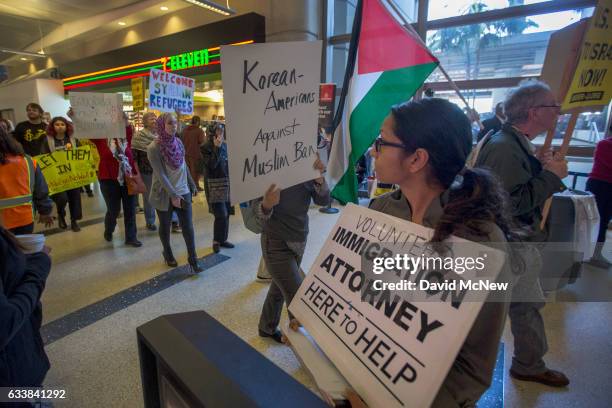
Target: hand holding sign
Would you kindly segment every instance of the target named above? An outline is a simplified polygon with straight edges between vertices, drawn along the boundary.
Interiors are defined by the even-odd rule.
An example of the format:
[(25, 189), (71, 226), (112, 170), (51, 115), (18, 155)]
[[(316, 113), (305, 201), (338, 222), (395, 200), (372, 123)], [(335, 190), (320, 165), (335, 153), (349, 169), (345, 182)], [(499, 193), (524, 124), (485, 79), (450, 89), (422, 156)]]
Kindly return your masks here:
[(273, 183), (265, 192), (262, 204), (264, 211), (268, 212), (275, 206), (279, 203), (280, 199), (280, 194), (281, 190), (275, 186), (277, 185)]

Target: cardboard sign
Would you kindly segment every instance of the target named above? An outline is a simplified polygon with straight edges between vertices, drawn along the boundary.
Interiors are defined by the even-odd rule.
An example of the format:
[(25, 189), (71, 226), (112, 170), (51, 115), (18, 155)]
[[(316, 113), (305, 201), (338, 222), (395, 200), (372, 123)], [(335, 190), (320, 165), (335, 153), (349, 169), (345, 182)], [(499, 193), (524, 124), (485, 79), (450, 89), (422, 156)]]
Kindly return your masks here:
[(612, 70), (612, 29), (610, 24), (612, 17), (612, 0), (600, 0), (594, 14), (591, 18), (588, 29), (584, 38), (580, 54), (580, 59), (567, 94), (563, 103), (562, 110), (566, 110), (581, 107), (601, 106), (609, 104), (612, 94), (612, 73), (608, 71)]
[(125, 121), (123, 115), (123, 104), (121, 94), (96, 93), (92, 92), (69, 92), (69, 98), (73, 113), (72, 119), (75, 131), (73, 136), (76, 138), (98, 139), (125, 138)]
[(321, 52), (321, 41), (260, 44), (221, 47), (222, 73), (226, 122), (228, 138), (228, 156), (232, 203), (244, 202), (261, 196), (271, 184), (286, 188), (320, 176), (319, 172), (313, 169), (317, 150), (317, 130)]
[(132, 78), (131, 81), (132, 100), (133, 110), (135, 111), (144, 110), (144, 77), (139, 77), (137, 78)]
[[(398, 246), (406, 253), (418, 254), (432, 235), (432, 230), (379, 212), (349, 204), (345, 209), (323, 245), (321, 251), (289, 307), (291, 311), (355, 390), (370, 407), (428, 407), (437, 393), (482, 306), (482, 301), (464, 301), (463, 295), (441, 291), (430, 293), (415, 291), (425, 300), (417, 301), (399, 299), (384, 291), (372, 292), (362, 300), (362, 291), (372, 283), (362, 262), (362, 256), (383, 256), (385, 248)], [(451, 236), (450, 240), (469, 246), (472, 256), (487, 252), (487, 278), (496, 279), (506, 258), (502, 252)], [(465, 278), (476, 279), (477, 271), (462, 272)], [(428, 276), (425, 270), (420, 276)]]
[(47, 183), (50, 195), (76, 188), (95, 182), (97, 178), (96, 174), (99, 162), (99, 157), (96, 153), (95, 148), (88, 145), (66, 150), (61, 150), (48, 154), (40, 155), (34, 157), (41, 169)]
[(156, 69), (151, 69), (149, 79), (149, 108), (165, 112), (174, 112), (178, 110), (180, 114), (189, 115), (193, 114), (193, 107), (195, 87), (195, 80), (191, 78), (186, 77)]

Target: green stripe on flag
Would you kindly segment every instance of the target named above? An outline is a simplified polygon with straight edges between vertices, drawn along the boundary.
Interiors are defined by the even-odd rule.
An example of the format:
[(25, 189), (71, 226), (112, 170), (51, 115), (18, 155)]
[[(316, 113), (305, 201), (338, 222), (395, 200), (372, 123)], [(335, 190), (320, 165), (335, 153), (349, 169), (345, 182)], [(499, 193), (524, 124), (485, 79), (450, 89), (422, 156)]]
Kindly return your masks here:
[(349, 167), (344, 175), (332, 191), (332, 196), (342, 203), (351, 202), (357, 203), (357, 178), (355, 172), (355, 165), (359, 159), (373, 143), (379, 133), (380, 127), (385, 118), (390, 112), (390, 108), (394, 105), (409, 100), (438, 64), (433, 62), (405, 68), (383, 72), (379, 78), (350, 115), (349, 128), (351, 143), (351, 152), (349, 158)]

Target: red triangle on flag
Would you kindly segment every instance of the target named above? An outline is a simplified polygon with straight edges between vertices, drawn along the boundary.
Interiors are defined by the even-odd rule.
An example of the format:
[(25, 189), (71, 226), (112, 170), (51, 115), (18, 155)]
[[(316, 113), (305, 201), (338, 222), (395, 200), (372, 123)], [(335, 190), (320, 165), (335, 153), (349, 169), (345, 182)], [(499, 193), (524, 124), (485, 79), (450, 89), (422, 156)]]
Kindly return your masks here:
[(380, 2), (380, 0), (363, 0), (362, 17), (358, 49), (358, 74), (364, 74), (392, 70), (406, 67), (439, 61), (424, 47), (403, 27), (399, 23)]

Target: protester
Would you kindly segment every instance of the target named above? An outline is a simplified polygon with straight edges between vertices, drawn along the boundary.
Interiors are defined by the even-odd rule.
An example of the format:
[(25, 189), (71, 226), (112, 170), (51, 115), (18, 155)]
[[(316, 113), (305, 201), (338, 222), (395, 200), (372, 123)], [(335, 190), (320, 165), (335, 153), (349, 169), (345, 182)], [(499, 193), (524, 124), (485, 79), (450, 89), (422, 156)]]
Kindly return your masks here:
[[(506, 200), (502, 189), (492, 175), (483, 170), (470, 170), (464, 168), (472, 143), (470, 121), (459, 107), (445, 100), (437, 98), (426, 98), (420, 101), (407, 102), (393, 107), (390, 114), (384, 121), (372, 152), (375, 162), (377, 176), (382, 182), (398, 185), (399, 189), (374, 199), (370, 205), (372, 209), (434, 229), (432, 242), (444, 241), (452, 234), (472, 241), (498, 243), (504, 243), (507, 236), (514, 236)], [(474, 406), (490, 385), (495, 365), (500, 338), (503, 332), (507, 302), (485, 302), (477, 317), (433, 402), (432, 407)], [(511, 276), (509, 263), (502, 270), (503, 282)]]
[[(507, 120), (503, 125), (501, 131), (492, 136), (481, 149), (476, 162), (477, 166), (491, 169), (499, 178), (510, 196), (511, 210), (516, 222), (531, 230), (528, 240), (532, 242), (543, 242), (547, 240), (547, 231), (540, 228), (543, 205), (552, 195), (565, 189), (562, 179), (568, 175), (567, 162), (563, 159), (553, 158), (551, 149), (541, 150), (534, 155), (534, 146), (530, 143), (537, 135), (554, 128), (560, 108), (548, 85), (539, 81), (525, 81), (511, 91), (504, 102), (504, 110)], [(569, 380), (563, 373), (547, 368), (543, 358), (547, 350), (547, 344), (544, 323), (540, 310), (545, 304), (539, 280), (539, 271), (528, 270), (521, 278), (516, 286), (534, 289), (539, 295), (539, 301), (525, 302), (512, 302), (509, 311), (512, 332), (514, 336), (514, 354), (510, 374), (514, 379), (537, 382), (554, 387), (562, 387), (569, 384)]]
[[(56, 205), (58, 216), (58, 224), (61, 229), (67, 229), (66, 216), (66, 204), (69, 205), (71, 220), (70, 226), (72, 231), (76, 232), (81, 231), (77, 220), (82, 220), (81, 187), (57, 193), (50, 196)], [(70, 121), (63, 117), (59, 116), (52, 119), (47, 128), (47, 144), (43, 146), (43, 153), (52, 153), (59, 150), (70, 150), (77, 147), (77, 141), (72, 137), (73, 133), (73, 127)]]
[(222, 124), (215, 124), (208, 134), (208, 140), (202, 147), (202, 151), (205, 188), (209, 212), (214, 213), (214, 223), (213, 250), (216, 254), (220, 251), (220, 247), (229, 248), (235, 248), (228, 240), (230, 210), (231, 206), (229, 199), (229, 172), (228, 163), (227, 146), (224, 140), (224, 128)]
[(607, 137), (598, 143), (595, 150), (593, 167), (586, 184), (586, 189), (594, 194), (600, 217), (600, 224), (596, 247), (593, 255), (589, 263), (600, 268), (608, 268), (612, 265), (609, 260), (603, 256), (602, 251), (605, 244), (607, 231), (609, 223), (612, 217), (612, 125), (609, 125)]
[(159, 221), (159, 235), (163, 248), (163, 256), (167, 265), (173, 267), (178, 265), (170, 245), (170, 225), (173, 210), (178, 216), (188, 253), (188, 262), (192, 273), (200, 273), (203, 269), (199, 266), (195, 246), (195, 237), (192, 219), (192, 196), (197, 194), (197, 189), (187, 170), (185, 159), (185, 149), (177, 134), (177, 121), (175, 115), (168, 113), (163, 113), (157, 120), (157, 133), (158, 137), (155, 142), (150, 144), (147, 151), (149, 160), (153, 170), (153, 179), (149, 199), (151, 204), (156, 208)]
[(0, 219), (3, 225), (14, 234), (31, 234), (34, 230), (34, 223), (33, 208), (39, 213), (39, 222), (49, 226), (53, 225), (52, 208), (53, 204), (48, 195), (48, 188), (40, 168), (35, 160), (25, 154), (22, 146), (0, 126)]
[(46, 134), (47, 124), (43, 122), (42, 117), (44, 111), (40, 105), (36, 103), (29, 103), (26, 108), (28, 121), (21, 122), (17, 125), (13, 133), (15, 138), (23, 147), (26, 154), (30, 156), (36, 156), (43, 153), (46, 142)]
[(140, 173), (147, 190), (147, 192), (143, 194), (144, 212), (146, 223), (146, 228), (151, 231), (156, 231), (155, 220), (155, 208), (149, 203), (149, 193), (151, 190), (153, 171), (147, 156), (147, 148), (156, 138), (156, 116), (154, 112), (148, 112), (143, 115), (143, 123), (144, 127), (137, 133), (133, 140), (131, 145), (135, 163), (139, 173)]
[[(112, 237), (122, 207), (125, 231), (125, 244), (134, 247), (141, 247), (142, 243), (137, 239), (136, 214), (136, 196), (128, 193), (125, 177), (130, 175), (135, 167), (131, 149), (131, 144), (133, 133), (133, 127), (127, 122), (127, 118), (124, 114), (125, 125), (125, 134), (123, 138), (101, 139), (91, 139), (97, 149), (100, 159), (98, 170), (98, 178), (101, 190), (106, 206), (104, 238), (107, 242), (112, 242)], [(72, 116), (72, 108), (67, 115)]]
[[(259, 336), (269, 338), (281, 343), (285, 342), (278, 328), (282, 311), (283, 301), (288, 306), (296, 293), (303, 279), (300, 268), (309, 229), (308, 224), (308, 210), (312, 199), (317, 205), (323, 206), (328, 205), (330, 198), (330, 193), (326, 180), (322, 177), (281, 190), (273, 184), (268, 188), (263, 197), (253, 204), (257, 216), (263, 224), (263, 232), (261, 236), (262, 252), (266, 268), (271, 276), (272, 280), (263, 307), (259, 323)], [(326, 168), (318, 157), (312, 166), (323, 174)], [(293, 321), (293, 316), (289, 315)]]
[(191, 124), (184, 129), (182, 133), (182, 138), (185, 148), (187, 165), (192, 178), (196, 185), (198, 191), (203, 191), (199, 184), (202, 155), (200, 148), (205, 143), (205, 133), (201, 128), (201, 120), (199, 116), (193, 116), (191, 120)]
[(495, 107), (495, 114), (492, 118), (482, 121), (483, 127), (479, 132), (477, 136), (478, 143), (485, 135), (487, 135), (490, 131), (492, 135), (500, 130), (505, 120), (505, 116), (503, 112), (503, 102), (498, 102)]
[(40, 300), (51, 266), (49, 255), (50, 249), (45, 247), (44, 252), (25, 255), (15, 237), (0, 225), (0, 362), (0, 387), (42, 387), (44, 379), (50, 367), (49, 360), (45, 352), (40, 332), (42, 321), (42, 308)]
[(3, 118), (0, 118), (0, 127), (4, 129), (6, 131), (4, 132), (10, 133), (14, 131), (14, 129), (11, 122), (7, 119)]

